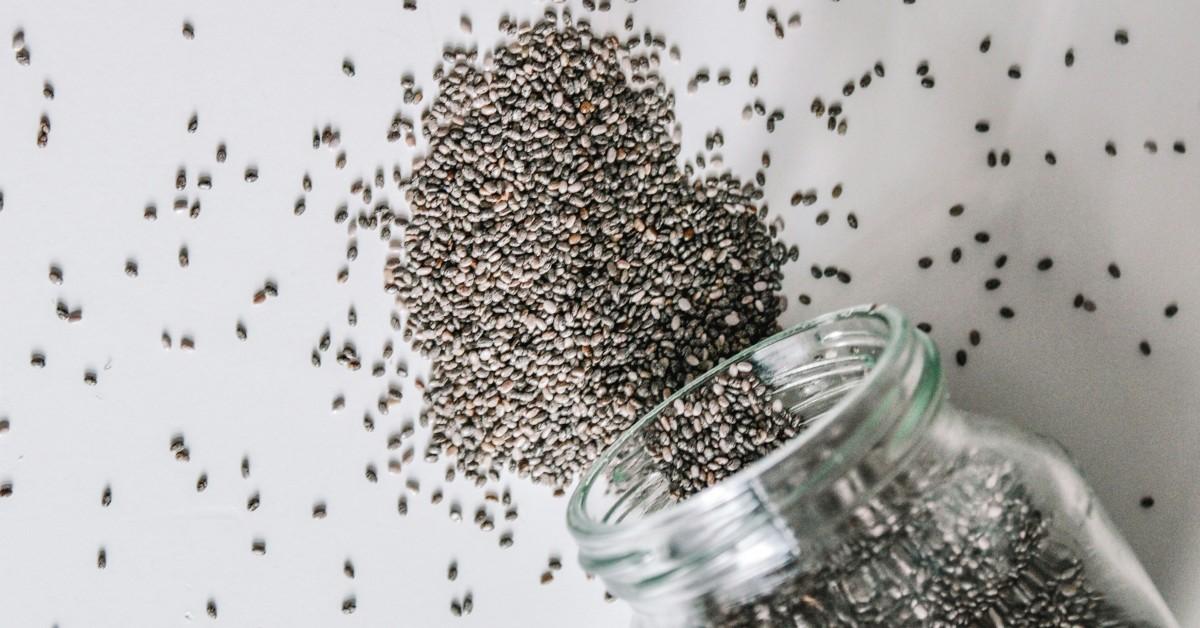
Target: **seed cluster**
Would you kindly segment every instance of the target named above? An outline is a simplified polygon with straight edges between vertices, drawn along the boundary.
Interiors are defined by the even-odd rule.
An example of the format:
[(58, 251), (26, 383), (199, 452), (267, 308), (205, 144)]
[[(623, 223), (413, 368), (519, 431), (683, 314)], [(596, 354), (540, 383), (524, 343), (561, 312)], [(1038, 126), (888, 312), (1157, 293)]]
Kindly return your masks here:
[(564, 485), (647, 408), (724, 357), (774, 330), (782, 304), (777, 294), (786, 248), (771, 237), (755, 203), (762, 192), (727, 175), (689, 181), (678, 165), (671, 95), (654, 75), (634, 88), (621, 71), (628, 59), (616, 37), (597, 37), (587, 25), (549, 17), (519, 30), (482, 65), (460, 57), (446, 66), (424, 130), (430, 144), (427, 157), (416, 167), (408, 193), (414, 214), (405, 235), (407, 262), (396, 269), (394, 282), (409, 316), (414, 345), (433, 359), (433, 374), (426, 396), (433, 446), (450, 454), (469, 477), (503, 464), (540, 482)]
[(771, 398), (767, 385), (757, 377), (750, 362), (731, 364), (728, 369), (715, 375), (685, 397), (677, 398), (658, 415), (658, 419), (644, 430), (644, 447), (665, 476), (672, 496), (683, 499), (721, 481), (741, 468), (762, 457), (799, 433), (803, 426), (785, 409), (781, 400)]
[(996, 625), (1034, 628), (1048, 626), (1138, 626), (1088, 579), (1079, 550), (1054, 538), (1050, 531), (1052, 513), (1044, 513), (1034, 506), (1034, 497), (1012, 464), (982, 452), (955, 460), (918, 462), (916, 470), (902, 474), (824, 537), (830, 540), (812, 551), (820, 554), (783, 577), (782, 584), (759, 597), (727, 607), (712, 602), (705, 626), (731, 628), (846, 625), (872, 627), (920, 625), (965, 627)]

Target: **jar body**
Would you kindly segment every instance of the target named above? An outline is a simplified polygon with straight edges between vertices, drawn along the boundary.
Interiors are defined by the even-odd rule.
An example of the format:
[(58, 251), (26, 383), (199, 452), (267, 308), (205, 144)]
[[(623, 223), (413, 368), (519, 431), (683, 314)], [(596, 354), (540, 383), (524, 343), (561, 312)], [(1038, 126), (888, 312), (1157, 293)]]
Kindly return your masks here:
[[(892, 307), (866, 306), (831, 314), (788, 330), (749, 348), (678, 391), (619, 438), (588, 471), (568, 505), (568, 523), (579, 545), (582, 567), (602, 578), (613, 594), (633, 605), (636, 628), (986, 626), (1177, 627), (1167, 607), (1062, 447), (1010, 423), (962, 412), (949, 403), (935, 346)], [(711, 400), (723, 373), (754, 374), (771, 407), (786, 410), (800, 434), (754, 460), (729, 461), (729, 448), (711, 447), (711, 436), (762, 434), (753, 415), (730, 426), (721, 413), (739, 398)], [(679, 477), (708, 483), (689, 494), (680, 494)], [(672, 422), (671, 417), (705, 407), (713, 413)]]
[(849, 626), (854, 627), (936, 626), (1105, 626), (1170, 627), (1176, 624), (1136, 558), (1121, 539), (1092, 492), (1059, 445), (1001, 421), (964, 413), (946, 403), (893, 477), (843, 518), (820, 529), (795, 529), (795, 554), (784, 565), (738, 586), (705, 594), (679, 607), (649, 605), (636, 609), (635, 628)]

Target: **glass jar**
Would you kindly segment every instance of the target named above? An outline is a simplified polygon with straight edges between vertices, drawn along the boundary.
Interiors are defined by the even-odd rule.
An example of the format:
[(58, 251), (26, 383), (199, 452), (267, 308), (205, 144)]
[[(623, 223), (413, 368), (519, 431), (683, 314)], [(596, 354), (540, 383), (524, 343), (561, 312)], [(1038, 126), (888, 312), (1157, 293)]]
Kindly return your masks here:
[[(865, 306), (827, 315), (764, 340), (696, 379), (637, 422), (595, 461), (571, 498), (567, 517), (584, 569), (601, 577), (611, 593), (633, 606), (637, 628), (774, 626), (1177, 626), (1164, 602), (1061, 446), (1008, 423), (960, 411), (950, 404), (934, 344), (893, 307)], [(715, 376), (740, 369), (757, 377), (774, 408), (783, 408), (801, 432), (744, 468), (719, 455), (684, 474), (713, 484), (681, 500), (662, 452), (665, 413), (700, 394)], [(704, 423), (675, 428), (672, 438), (698, 439)], [(715, 484), (711, 469), (737, 471)]]

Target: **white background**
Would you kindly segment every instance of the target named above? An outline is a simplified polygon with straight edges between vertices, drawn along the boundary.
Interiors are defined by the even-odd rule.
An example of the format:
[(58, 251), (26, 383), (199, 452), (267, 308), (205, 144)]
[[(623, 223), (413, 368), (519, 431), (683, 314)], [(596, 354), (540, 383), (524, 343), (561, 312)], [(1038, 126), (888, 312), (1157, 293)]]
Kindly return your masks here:
[[(470, 522), (485, 489), (441, 481), (445, 464), (418, 461), (388, 474), (387, 435), (416, 418), (420, 395), (408, 378), (403, 404), (380, 416), (374, 402), (398, 378), (368, 373), (388, 337), (415, 374), (424, 370), (388, 325), (393, 300), (381, 290), (385, 242), (361, 232), (349, 284), (334, 282), (348, 246), (346, 228), (331, 219), (353, 180), (384, 168), (391, 206), (405, 207), (389, 173), (397, 163), (408, 173), (412, 150), (384, 141), (389, 120), (402, 105), (399, 76), (411, 71), (431, 101), (436, 89), (429, 77), (445, 42), (494, 44), (500, 11), (524, 18), (541, 14), (540, 2), (421, 2), (417, 12), (402, 11), (400, 2), (9, 2), (0, 3), (0, 35), (24, 28), (33, 64), (20, 67), (5, 49), (0, 70), (0, 413), (12, 426), (0, 439), (0, 483), (12, 482), (14, 494), (0, 501), (0, 626), (177, 626), (208, 622), (204, 603), (215, 598), (222, 626), (623, 626), (629, 612), (579, 571), (561, 518), (566, 499), (507, 477), (521, 518), (510, 523), (489, 503), (498, 530), (484, 534)], [(628, 13), (683, 51), (678, 64), (662, 54), (662, 71), (677, 95), (686, 158), (702, 149), (705, 132), (723, 129), (723, 166), (749, 180), (770, 150), (766, 201), (802, 254), (787, 270), (785, 324), (863, 301), (891, 301), (931, 324), (945, 355), (954, 400), (969, 409), (1011, 418), (1061, 439), (1075, 456), (1184, 626), (1200, 622), (1198, 355), (1200, 83), (1195, 3), (827, 2), (706, 2), (613, 0), (613, 10), (589, 18), (599, 30), (621, 30)], [(350, 373), (325, 352), (320, 369), (308, 357), (325, 330), (357, 345), (365, 369)], [(807, 109), (817, 95), (844, 103), (848, 134), (832, 134)], [(311, 130), (329, 123), (339, 128), (349, 165), (335, 171), (333, 151), (311, 149)], [(755, 98), (788, 114), (773, 134), (740, 112)], [(170, 210), (179, 167), (188, 173), (187, 197), (203, 202), (198, 220)], [(803, 23), (776, 40), (764, 15), (771, 6), (783, 20), (799, 10)], [(846, 99), (839, 92), (878, 61), (888, 73)], [(813, 263), (851, 270), (851, 285), (808, 275)], [(395, 504), (410, 477), (422, 485), (402, 519)], [(471, 591), (474, 614), (452, 619), (449, 600)], [(268, 278), (279, 284), (280, 297), (255, 306), (250, 299)], [(185, 434), (192, 460), (178, 463), (168, 448), (173, 434)], [(989, 148), (1010, 150), (1012, 166), (989, 169), (983, 158)], [(303, 216), (292, 215), (305, 171), (314, 179)], [(566, 565), (549, 586), (537, 582), (552, 553)], [(813, 207), (790, 207), (792, 192), (813, 188), (821, 199)], [(54, 316), (59, 299), (84, 312), (72, 325)], [(700, 66), (714, 79), (689, 95), (684, 85)], [(927, 60), (937, 86), (923, 90), (913, 70)], [(34, 144), (42, 114), (53, 123), (47, 148)], [(1098, 303), (1093, 315), (1070, 307), (1077, 291)], [(461, 502), (466, 521), (452, 524), (446, 510)], [(51, 263), (64, 269), (62, 286), (46, 280)], [(309, 516), (315, 500), (329, 504), (326, 520)], [(512, 549), (496, 546), (501, 530), (515, 534)], [(959, 348), (971, 349), (965, 369), (951, 361)], [(1056, 261), (1047, 274), (1032, 268), (1046, 254)], [(984, 334), (980, 348), (966, 346), (972, 327)], [(254, 538), (268, 542), (265, 557), (249, 552)], [(212, 190), (195, 189), (198, 174), (212, 175)], [(450, 559), (460, 564), (456, 583), (444, 578)], [(1018, 311), (1010, 322), (995, 314), (1002, 303)], [(44, 370), (28, 365), (34, 351), (47, 355)], [(228, 162), (213, 160), (219, 142), (228, 143)], [(123, 274), (126, 259), (138, 260), (138, 278)], [(184, 19), (195, 24), (194, 41), (179, 34)], [(260, 170), (257, 183), (241, 180), (248, 164)], [(1117, 28), (1129, 30), (1129, 46), (1112, 42)], [(195, 337), (195, 352), (177, 348), (182, 335)], [(1174, 300), (1181, 314), (1167, 321), (1161, 310)], [(245, 500), (258, 491), (262, 507), (248, 513)], [(993, 275), (1005, 282), (995, 293), (981, 287)], [(472, 16), (473, 35), (458, 28), (462, 13)], [(367, 463), (379, 469), (377, 485), (364, 480)], [(340, 611), (349, 594), (358, 600), (353, 616)], [(445, 502), (428, 504), (434, 486), (445, 489)], [(960, 265), (946, 259), (952, 246), (965, 250)], [(83, 385), (86, 369), (99, 372), (97, 387)], [(1157, 156), (1140, 148), (1146, 137), (1158, 140)], [(721, 68), (731, 70), (732, 85), (715, 84)], [(239, 319), (249, 328), (245, 343), (233, 335)], [(1115, 260), (1124, 274), (1114, 281), (1104, 269)], [(157, 222), (141, 218), (150, 202), (158, 206)], [(188, 246), (189, 268), (175, 261), (180, 246)], [(364, 411), (376, 418), (373, 433), (361, 428)], [(957, 220), (945, 213), (956, 202), (968, 208)], [(44, 79), (56, 89), (53, 102), (41, 97)], [(356, 77), (341, 73), (344, 57), (354, 60)], [(355, 580), (341, 574), (346, 558), (355, 562)], [(759, 88), (746, 85), (751, 66), (759, 69)], [(104, 486), (112, 485), (113, 504), (99, 505)], [(338, 393), (348, 400), (343, 412), (329, 409)], [(1078, 62), (1066, 69), (1062, 55), (1071, 46)], [(1186, 155), (1169, 150), (1176, 138), (1188, 142)], [(971, 128), (982, 117), (992, 124), (988, 135)], [(206, 493), (194, 491), (201, 472), (210, 478)], [(200, 117), (197, 134), (185, 130), (193, 111)], [(252, 463), (249, 479), (238, 473), (243, 455)], [(1150, 358), (1137, 352), (1142, 338), (1154, 346)], [(971, 240), (977, 230), (990, 231), (990, 244)], [(1143, 494), (1157, 499), (1152, 510), (1137, 506)], [(846, 192), (835, 202), (828, 192), (839, 181)], [(812, 220), (823, 209), (832, 217), (822, 228)], [(108, 568), (95, 568), (103, 545)], [(176, 348), (161, 348), (164, 330)]]

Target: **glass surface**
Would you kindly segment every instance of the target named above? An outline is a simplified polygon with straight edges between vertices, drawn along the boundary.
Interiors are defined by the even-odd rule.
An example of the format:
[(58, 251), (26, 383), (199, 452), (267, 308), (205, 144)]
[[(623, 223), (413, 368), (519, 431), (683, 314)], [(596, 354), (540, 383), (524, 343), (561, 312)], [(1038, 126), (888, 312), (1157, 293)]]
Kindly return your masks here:
[[(584, 568), (602, 578), (613, 594), (633, 605), (637, 628), (777, 626), (1177, 626), (1161, 598), (1060, 446), (1004, 422), (961, 412), (949, 404), (934, 344), (892, 307), (866, 306), (828, 315), (766, 339), (688, 385), (642, 419), (597, 460), (572, 497), (567, 516)], [(700, 396), (714, 377), (743, 362), (803, 430), (799, 435), (715, 485), (682, 499), (672, 488), (661, 451), (661, 433), (673, 404)]]

